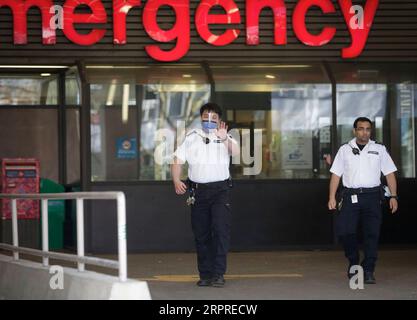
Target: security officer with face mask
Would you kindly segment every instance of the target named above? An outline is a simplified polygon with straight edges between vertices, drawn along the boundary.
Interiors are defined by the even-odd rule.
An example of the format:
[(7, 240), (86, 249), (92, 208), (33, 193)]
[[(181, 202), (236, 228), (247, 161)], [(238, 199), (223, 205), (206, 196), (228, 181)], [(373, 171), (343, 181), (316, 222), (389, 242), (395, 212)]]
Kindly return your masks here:
[[(349, 279), (354, 275), (351, 271), (351, 267), (360, 263), (359, 249), (356, 235), (359, 221), (362, 223), (364, 258), (361, 263), (364, 271), (364, 281), (367, 285), (376, 283), (374, 273), (377, 256), (377, 250), (382, 219), (382, 209), (381, 205), (384, 192), (381, 185), (381, 171), (386, 178), (390, 194), (390, 208), (393, 214), (398, 209), (397, 194), (397, 185), (395, 175), (397, 169), (385, 147), (370, 139), (372, 124), (368, 118), (361, 117), (355, 120), (353, 132), (355, 136), (350, 142), (340, 147), (330, 170), (332, 174), (330, 185), (329, 200), (328, 204), (329, 210), (334, 210), (337, 206), (339, 211), (336, 217), (336, 233), (340, 238), (344, 248), (345, 255), (349, 262), (348, 273)], [(340, 198), (336, 201), (336, 194), (340, 179), (343, 175), (343, 187)]]
[[(197, 260), (200, 279), (197, 283), (198, 286), (210, 286), (221, 287), (225, 285), (224, 275), (226, 271), (227, 258), (230, 242), (231, 218), (230, 193), (231, 183), (229, 168), (230, 156), (234, 156), (240, 153), (238, 144), (227, 132), (227, 126), (221, 120), (222, 111), (218, 105), (213, 103), (207, 103), (201, 107), (200, 112), (202, 128), (193, 130), (187, 134), (183, 143), (177, 148), (171, 171), (176, 193), (181, 195), (189, 191), (190, 194), (186, 203), (191, 206), (191, 215), (192, 229), (194, 234), (197, 254)], [(187, 183), (180, 181), (182, 166), (186, 161), (188, 165), (188, 178)]]

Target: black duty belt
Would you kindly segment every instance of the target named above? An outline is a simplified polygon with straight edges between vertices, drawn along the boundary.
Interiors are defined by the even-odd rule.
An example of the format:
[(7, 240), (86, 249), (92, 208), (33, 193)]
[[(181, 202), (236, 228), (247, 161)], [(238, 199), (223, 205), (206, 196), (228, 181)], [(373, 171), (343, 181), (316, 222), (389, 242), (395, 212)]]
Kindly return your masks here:
[(227, 180), (213, 182), (207, 183), (197, 183), (192, 181), (188, 179), (187, 182), (188, 186), (192, 189), (205, 188), (216, 188), (226, 186), (226, 185), (231, 186), (231, 179), (225, 179)]
[(380, 192), (381, 190), (381, 186), (376, 186), (378, 187), (368, 188), (344, 188), (344, 192), (348, 194), (354, 194), (373, 193)]

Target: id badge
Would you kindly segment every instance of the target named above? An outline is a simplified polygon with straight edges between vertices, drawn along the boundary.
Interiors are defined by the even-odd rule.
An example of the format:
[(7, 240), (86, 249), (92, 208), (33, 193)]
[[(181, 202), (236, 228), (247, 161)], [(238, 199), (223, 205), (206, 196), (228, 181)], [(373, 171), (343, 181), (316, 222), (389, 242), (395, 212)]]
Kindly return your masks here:
[(358, 197), (355, 193), (355, 195), (352, 195), (351, 198), (353, 204), (358, 203)]

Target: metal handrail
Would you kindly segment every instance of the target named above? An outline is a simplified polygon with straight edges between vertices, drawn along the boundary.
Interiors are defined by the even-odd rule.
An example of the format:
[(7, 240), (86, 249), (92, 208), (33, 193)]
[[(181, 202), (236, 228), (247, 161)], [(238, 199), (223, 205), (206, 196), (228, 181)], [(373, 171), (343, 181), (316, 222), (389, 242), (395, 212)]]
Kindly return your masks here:
[[(126, 200), (123, 192), (76, 192), (72, 193), (54, 193), (32, 194), (0, 194), (0, 199), (11, 199), (13, 245), (0, 243), (0, 248), (13, 252), (13, 256), (14, 260), (19, 260), (19, 253), (23, 253), (38, 256), (42, 256), (44, 266), (49, 266), (49, 258), (53, 258), (68, 261), (77, 262), (78, 270), (82, 272), (85, 270), (85, 264), (95, 265), (119, 270), (119, 279), (123, 282), (127, 280), (127, 255), (126, 232)], [(118, 256), (118, 261), (106, 259), (84, 256), (84, 200), (117, 200)], [(66, 200), (76, 200), (77, 230), (77, 255), (49, 252), (48, 217), (48, 201), (53, 199)], [(42, 212), (42, 250), (19, 247), (18, 234), (17, 203), (17, 199), (26, 199), (41, 200)]]

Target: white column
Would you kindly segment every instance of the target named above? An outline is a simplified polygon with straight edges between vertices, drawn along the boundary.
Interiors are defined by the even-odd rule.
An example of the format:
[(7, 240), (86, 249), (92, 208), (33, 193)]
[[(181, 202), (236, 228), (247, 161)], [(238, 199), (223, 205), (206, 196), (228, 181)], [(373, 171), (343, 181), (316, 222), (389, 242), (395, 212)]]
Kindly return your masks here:
[[(77, 227), (77, 253), (78, 257), (84, 257), (85, 252), (84, 251), (84, 200), (79, 198), (80, 199), (76, 199), (76, 205)], [(80, 262), (78, 262), (78, 271), (82, 271), (81, 272), (85, 270), (85, 264)]]
[(118, 232), (118, 247), (119, 269), (119, 278), (122, 282), (126, 281), (127, 277), (127, 255), (126, 232), (126, 201), (124, 193), (119, 193), (117, 197), (117, 210)]
[[(48, 201), (47, 199), (43, 199), (41, 200), (42, 212), (42, 251), (44, 252), (48, 252), (49, 250), (49, 242), (48, 221)], [(49, 258), (47, 257), (43, 257), (43, 266), (48, 266), (49, 264)]]
[[(13, 242), (13, 246), (17, 247), (19, 246), (18, 235), (18, 227), (17, 208), (17, 199), (13, 199), (11, 200), (12, 222), (12, 230)], [(15, 260), (19, 260), (19, 253), (18, 251), (14, 251), (13, 254), (13, 256)]]

